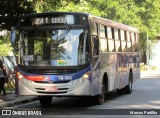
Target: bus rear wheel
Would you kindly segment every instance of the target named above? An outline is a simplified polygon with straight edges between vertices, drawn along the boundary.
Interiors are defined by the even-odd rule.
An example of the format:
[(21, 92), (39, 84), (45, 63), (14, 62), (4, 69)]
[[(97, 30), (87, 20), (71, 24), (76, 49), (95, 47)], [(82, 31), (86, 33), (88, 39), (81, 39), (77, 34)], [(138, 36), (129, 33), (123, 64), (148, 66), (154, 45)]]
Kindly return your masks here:
[(130, 94), (132, 91), (132, 85), (133, 81), (132, 83), (133, 77), (131, 72), (129, 75), (129, 81), (127, 86), (125, 86), (125, 92), (126, 94)]
[(39, 102), (40, 102), (42, 106), (49, 106), (51, 104), (52, 100), (52, 96), (39, 96)]
[(104, 81), (102, 82), (101, 93), (96, 96), (95, 97), (95, 103), (98, 105), (100, 105), (104, 103), (105, 99), (105, 94), (106, 90), (105, 89), (105, 85)]

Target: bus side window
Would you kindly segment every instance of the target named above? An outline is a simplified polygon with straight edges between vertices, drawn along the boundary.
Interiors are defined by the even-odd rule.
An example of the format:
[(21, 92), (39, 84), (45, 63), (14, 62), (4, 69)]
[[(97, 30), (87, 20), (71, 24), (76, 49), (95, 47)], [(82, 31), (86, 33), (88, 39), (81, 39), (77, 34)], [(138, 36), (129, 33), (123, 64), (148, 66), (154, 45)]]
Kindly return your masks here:
[(91, 22), (91, 34), (94, 35), (98, 35), (98, 27), (97, 23), (93, 22)]
[(110, 39), (108, 39), (109, 51), (110, 52), (115, 52), (114, 40)]
[(123, 30), (119, 30), (119, 33), (120, 37), (119, 35), (121, 42), (121, 50), (122, 52), (126, 52), (127, 50), (126, 49), (127, 47), (126, 42), (126, 38), (125, 40), (126, 36), (126, 32)]
[(98, 36), (93, 36), (93, 44), (94, 42), (93, 49), (93, 54), (94, 56), (99, 55), (99, 41)]
[(139, 50), (138, 40), (137, 33), (134, 33), (134, 52), (138, 52)]
[(100, 26), (100, 28), (99, 32), (100, 30), (99, 35), (99, 40), (100, 48), (102, 52), (107, 52), (107, 48), (108, 48), (107, 44), (107, 40), (106, 35), (107, 37), (106, 32), (106, 27), (102, 25), (98, 25)]
[(92, 22), (91, 25), (91, 31), (92, 37), (93, 51), (93, 56), (99, 55), (99, 44), (98, 31), (98, 24), (94, 22)]
[(121, 52), (121, 48), (120, 35), (120, 30), (115, 28), (114, 30), (115, 38), (115, 46), (116, 52)]
[(130, 35), (131, 33), (127, 31), (125, 31), (125, 38), (127, 42), (127, 52), (132, 52), (132, 48), (131, 37)]

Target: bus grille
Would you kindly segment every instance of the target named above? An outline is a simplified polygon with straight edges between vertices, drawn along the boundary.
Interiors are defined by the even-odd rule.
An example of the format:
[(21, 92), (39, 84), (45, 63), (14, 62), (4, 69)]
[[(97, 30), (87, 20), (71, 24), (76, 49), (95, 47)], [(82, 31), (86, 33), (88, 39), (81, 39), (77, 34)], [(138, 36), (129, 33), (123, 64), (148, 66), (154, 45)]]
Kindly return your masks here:
[(45, 88), (35, 88), (37, 92), (37, 93), (48, 94), (60, 94), (67, 93), (68, 88), (57, 88), (59, 89), (55, 92), (51, 92), (45, 91)]
[(68, 74), (75, 73), (78, 71), (75, 69), (57, 69), (53, 70), (49, 69), (51, 70), (47, 69), (29, 69), (25, 72), (33, 74)]
[[(54, 82), (52, 83), (54, 84), (58, 84), (71, 82), (69, 81), (56, 81)], [(48, 82), (48, 81), (33, 81), (36, 83), (40, 83), (44, 84), (42, 83), (47, 84), (45, 83), (53, 84)]]
[(48, 94), (60, 94), (67, 93), (67, 91), (59, 92), (47, 92), (37, 91), (37, 93)]

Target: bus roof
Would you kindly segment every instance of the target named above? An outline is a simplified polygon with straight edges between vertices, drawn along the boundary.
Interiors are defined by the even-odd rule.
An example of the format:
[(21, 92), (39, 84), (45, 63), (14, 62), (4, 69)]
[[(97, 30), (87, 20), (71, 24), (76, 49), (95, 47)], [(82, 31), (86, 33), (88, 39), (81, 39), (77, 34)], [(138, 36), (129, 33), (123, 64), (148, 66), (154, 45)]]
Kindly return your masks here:
[(104, 25), (111, 27), (117, 28), (123, 30), (129, 31), (138, 32), (138, 29), (134, 27), (127, 25), (117, 22), (104, 18), (92, 15), (87, 13), (79, 12), (44, 12), (40, 13), (33, 13), (22, 16), (23, 17), (27, 17), (38, 16), (36, 17), (41, 16), (50, 16), (54, 14), (65, 14), (76, 15), (74, 14), (84, 15), (88, 16), (93, 22), (96, 22), (101, 24)]
[(113, 27), (119, 29), (128, 31), (139, 32), (137, 28), (127, 25), (117, 22), (104, 18), (96, 16), (90, 15), (91, 20), (94, 22), (96, 22), (106, 26)]
[(56, 15), (61, 14), (70, 14), (72, 15), (76, 14), (89, 16), (89, 14), (81, 12), (44, 12), (40, 13), (35, 13), (27, 14), (21, 17), (25, 17), (38, 16), (49, 16), (54, 14), (58, 14)]

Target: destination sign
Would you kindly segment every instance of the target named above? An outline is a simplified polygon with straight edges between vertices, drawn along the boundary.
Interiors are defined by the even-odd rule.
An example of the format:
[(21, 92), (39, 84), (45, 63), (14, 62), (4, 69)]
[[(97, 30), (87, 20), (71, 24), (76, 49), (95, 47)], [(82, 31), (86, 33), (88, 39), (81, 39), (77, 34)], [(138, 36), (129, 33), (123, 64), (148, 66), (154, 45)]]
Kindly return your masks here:
[(78, 25), (83, 24), (87, 24), (88, 20), (87, 22), (87, 17), (84, 15), (67, 15), (69, 14), (63, 15), (53, 15), (55, 14), (48, 16), (44, 16), (40, 15), (38, 16), (34, 16), (34, 15), (29, 17), (25, 17), (25, 16), (21, 18), (20, 22), (20, 26), (34, 26), (49, 25), (58, 25), (71, 24)]
[(36, 18), (32, 20), (32, 25), (37, 25), (50, 24), (54, 24), (63, 23), (63, 24), (67, 23), (67, 19), (64, 17), (59, 17), (55, 18)]

